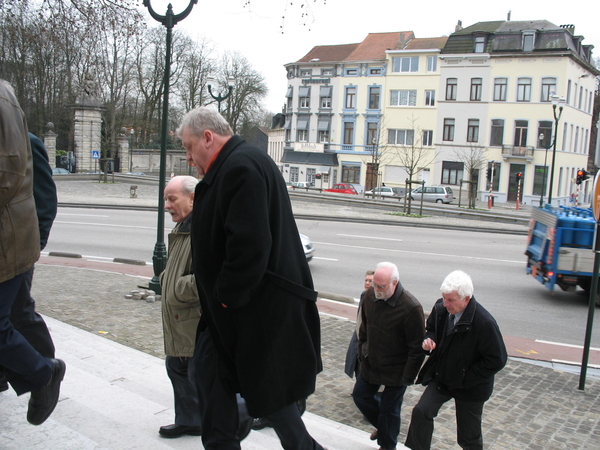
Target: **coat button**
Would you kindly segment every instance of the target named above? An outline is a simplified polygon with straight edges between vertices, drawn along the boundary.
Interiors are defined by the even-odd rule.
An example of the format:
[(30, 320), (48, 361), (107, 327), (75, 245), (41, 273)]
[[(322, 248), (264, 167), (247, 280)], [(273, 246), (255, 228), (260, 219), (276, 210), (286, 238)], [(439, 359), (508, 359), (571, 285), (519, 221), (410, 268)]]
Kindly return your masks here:
[(174, 317), (177, 321), (179, 319), (179, 315), (175, 315)]

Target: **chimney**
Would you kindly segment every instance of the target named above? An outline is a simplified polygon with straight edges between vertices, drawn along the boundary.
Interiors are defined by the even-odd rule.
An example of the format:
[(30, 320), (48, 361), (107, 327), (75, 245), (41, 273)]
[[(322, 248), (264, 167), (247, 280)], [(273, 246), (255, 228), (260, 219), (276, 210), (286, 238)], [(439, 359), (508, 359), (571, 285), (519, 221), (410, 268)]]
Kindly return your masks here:
[(457, 25), (455, 27), (455, 32), (461, 31), (463, 29), (462, 25), (462, 21), (460, 20), (458, 20)]
[(507, 21), (511, 21), (511, 10), (509, 10), (507, 16)]
[(560, 25), (560, 28), (562, 28), (569, 32), (570, 34), (574, 36), (575, 32), (575, 26), (572, 24), (567, 24), (563, 25)]

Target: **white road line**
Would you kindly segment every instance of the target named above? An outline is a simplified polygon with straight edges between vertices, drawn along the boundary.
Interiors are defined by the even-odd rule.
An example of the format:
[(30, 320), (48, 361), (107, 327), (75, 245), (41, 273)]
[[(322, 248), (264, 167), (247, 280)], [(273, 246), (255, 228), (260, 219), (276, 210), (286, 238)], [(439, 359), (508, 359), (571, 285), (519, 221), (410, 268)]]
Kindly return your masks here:
[[(156, 230), (156, 226), (141, 226), (137, 225), (133, 226), (113, 224), (97, 223), (73, 222), (61, 221), (54, 221), (54, 224), (66, 224), (83, 225), (90, 226), (109, 227), (122, 228), (145, 229), (149, 229)], [(169, 229), (165, 229), (165, 231), (172, 231)]]
[(338, 259), (330, 258), (318, 257), (314, 256), (313, 259), (323, 260), (330, 261), (336, 261), (336, 262), (340, 260)]
[(83, 214), (76, 214), (64, 213), (58, 212), (57, 215), (62, 216), (72, 216), (91, 217), (100, 217), (107, 218), (112, 216), (106, 215), (101, 215)]
[[(570, 365), (581, 366), (581, 362), (575, 362), (563, 360), (553, 359), (550, 361), (554, 363), (565, 364)], [(600, 369), (600, 365), (592, 364), (587, 363), (589, 368)]]
[(337, 236), (347, 237), (351, 237), (365, 239), (381, 240), (386, 241), (390, 241), (403, 242), (403, 239), (396, 239), (379, 237), (369, 236), (356, 235), (346, 234), (337, 234)]
[[(568, 344), (549, 341), (541, 340), (535, 340), (536, 343), (539, 343), (553, 345), (572, 348), (583, 349), (583, 346), (579, 345)], [(596, 351), (600, 351), (600, 348), (595, 348), (591, 347), (590, 350)]]

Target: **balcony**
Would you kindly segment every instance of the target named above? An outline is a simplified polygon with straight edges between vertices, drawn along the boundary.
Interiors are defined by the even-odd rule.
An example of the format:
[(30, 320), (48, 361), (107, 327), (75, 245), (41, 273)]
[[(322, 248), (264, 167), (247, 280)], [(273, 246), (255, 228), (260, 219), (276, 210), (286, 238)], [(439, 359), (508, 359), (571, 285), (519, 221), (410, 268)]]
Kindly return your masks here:
[(506, 145), (502, 145), (502, 156), (505, 160), (511, 158), (525, 159), (528, 161), (532, 161), (534, 154), (534, 147), (530, 146), (522, 146)]

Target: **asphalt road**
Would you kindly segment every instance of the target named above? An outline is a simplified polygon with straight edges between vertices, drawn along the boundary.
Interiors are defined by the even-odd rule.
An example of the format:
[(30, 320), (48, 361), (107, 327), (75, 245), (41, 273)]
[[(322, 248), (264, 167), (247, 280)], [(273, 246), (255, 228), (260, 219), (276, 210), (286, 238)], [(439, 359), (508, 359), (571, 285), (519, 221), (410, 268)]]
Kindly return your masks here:
[[(391, 261), (399, 266), (402, 282), (422, 303), (427, 312), (439, 296), (439, 286), (445, 275), (455, 269), (460, 268), (471, 274), (474, 280), (476, 298), (488, 308), (497, 319), (504, 334), (513, 336), (579, 345), (583, 344), (587, 315), (587, 297), (582, 293), (549, 292), (525, 273), (525, 237), (501, 234), (312, 220), (298, 220), (299, 230), (311, 238), (318, 251), (310, 265), (317, 290), (358, 297), (361, 291), (364, 272), (381, 261)], [(156, 238), (156, 213), (143, 211), (60, 208), (46, 251), (70, 252), (80, 254), (89, 259), (106, 260), (125, 258), (150, 262)], [(592, 346), (600, 348), (600, 321), (596, 321), (592, 338)], [(170, 216), (165, 215), (165, 241), (172, 224)]]

